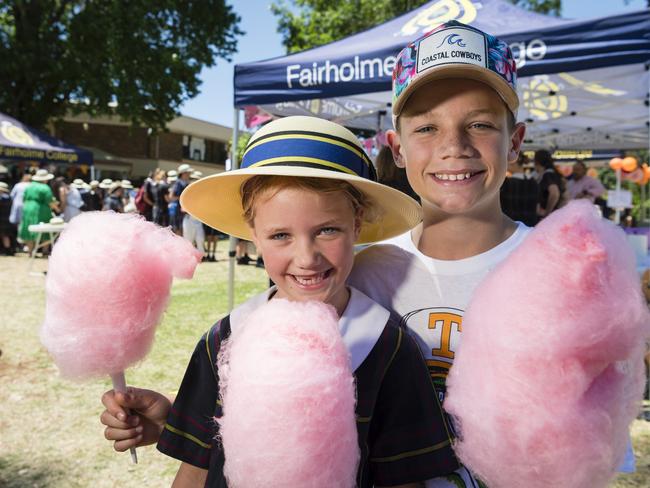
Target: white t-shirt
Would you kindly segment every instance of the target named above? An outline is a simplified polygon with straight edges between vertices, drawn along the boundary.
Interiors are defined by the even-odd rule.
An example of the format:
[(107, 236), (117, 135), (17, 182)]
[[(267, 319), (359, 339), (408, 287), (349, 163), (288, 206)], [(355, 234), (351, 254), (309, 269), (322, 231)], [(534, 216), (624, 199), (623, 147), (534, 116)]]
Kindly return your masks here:
[(349, 283), (391, 311), (399, 321), (413, 331), (437, 387), (443, 393), (445, 380), (459, 343), (462, 329), (462, 317), (474, 290), (487, 274), (524, 240), (530, 228), (519, 222), (518, 227), (510, 237), (495, 247), (481, 254), (461, 260), (439, 260), (423, 255), (412, 242), (410, 232), (367, 248), (357, 255)]
[[(451, 366), (460, 340), (463, 314), (476, 287), (490, 271), (508, 256), (524, 239), (531, 229), (519, 222), (518, 227), (510, 237), (495, 247), (481, 254), (465, 259), (449, 261), (431, 258), (421, 253), (413, 243), (410, 232), (364, 249), (356, 256), (355, 265), (347, 282), (391, 311), (395, 319), (409, 328), (421, 349), (441, 400), (444, 399), (446, 377)], [(426, 484), (427, 488), (476, 488), (480, 486), (467, 469), (463, 467), (450, 476), (428, 480)]]

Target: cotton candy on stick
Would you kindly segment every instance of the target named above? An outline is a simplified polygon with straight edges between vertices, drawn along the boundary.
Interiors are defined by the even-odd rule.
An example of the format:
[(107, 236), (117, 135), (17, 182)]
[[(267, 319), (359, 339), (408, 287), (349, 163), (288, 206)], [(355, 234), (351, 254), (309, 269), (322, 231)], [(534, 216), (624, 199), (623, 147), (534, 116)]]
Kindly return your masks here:
[(455, 418), (461, 436), (455, 447), (460, 459), (492, 488), (526, 487), (531, 488), (604, 488), (623, 458), (628, 438), (628, 426), (638, 412), (644, 385), (643, 355), (650, 324), (648, 310), (642, 298), (633, 254), (622, 231), (599, 217), (589, 202), (572, 202), (543, 220), (517, 249), (478, 286), (463, 319), (462, 340), (447, 381), (448, 391), (444, 406)]
[(318, 302), (291, 302), (281, 299), (274, 299), (250, 314), (243, 323), (233, 329), (231, 337), (222, 346), (217, 359), (223, 415), (218, 421), (225, 457), (224, 473), (231, 488), (270, 486), (301, 488), (354, 487), (359, 456), (355, 417), (355, 388), (347, 351), (339, 332), (337, 315), (333, 308)]
[(149, 351), (158, 325), (168, 302), (173, 277), (191, 278), (201, 256), (189, 242), (176, 235), (168, 228), (162, 228), (135, 215), (109, 212), (89, 212), (78, 216), (70, 222), (60, 236), (49, 260), (46, 287), (46, 315), (41, 331), (41, 340), (52, 356), (64, 377), (80, 379), (111, 374), (116, 391), (125, 391), (124, 370), (142, 359)]

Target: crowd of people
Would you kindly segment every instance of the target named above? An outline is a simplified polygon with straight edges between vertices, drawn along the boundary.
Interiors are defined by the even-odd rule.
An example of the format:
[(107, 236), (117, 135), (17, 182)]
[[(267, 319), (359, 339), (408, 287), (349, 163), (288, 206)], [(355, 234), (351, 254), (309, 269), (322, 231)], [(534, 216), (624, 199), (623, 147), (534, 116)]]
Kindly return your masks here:
[[(220, 235), (217, 231), (195, 219), (183, 211), (178, 202), (180, 195), (190, 182), (201, 178), (203, 174), (187, 164), (181, 164), (177, 169), (168, 171), (158, 168), (151, 172), (138, 189), (128, 179), (116, 180), (109, 179), (85, 181), (79, 177), (71, 180), (65, 175), (57, 176), (46, 169), (33, 167), (25, 171), (14, 185), (0, 180), (0, 254), (13, 255), (21, 251), (31, 253), (36, 241), (36, 234), (28, 229), (31, 225), (43, 223), (62, 224), (70, 221), (82, 212), (92, 211), (137, 212), (149, 221), (165, 227), (170, 226), (175, 233), (188, 239), (204, 256), (204, 261), (216, 261), (217, 242)], [(50, 253), (48, 244), (42, 247), (44, 254)]]
[(606, 218), (610, 215), (610, 211), (603, 196), (606, 190), (602, 183), (596, 178), (587, 174), (588, 169), (586, 164), (580, 160), (573, 163), (570, 175), (566, 178), (559, 172), (550, 152), (542, 149), (535, 152), (532, 163), (525, 154), (521, 153), (517, 161), (509, 164), (507, 177), (501, 189), (501, 205), (504, 213), (514, 220), (523, 221), (526, 225), (533, 226), (552, 212), (566, 205), (570, 200), (579, 199), (587, 199), (597, 205), (602, 215)]

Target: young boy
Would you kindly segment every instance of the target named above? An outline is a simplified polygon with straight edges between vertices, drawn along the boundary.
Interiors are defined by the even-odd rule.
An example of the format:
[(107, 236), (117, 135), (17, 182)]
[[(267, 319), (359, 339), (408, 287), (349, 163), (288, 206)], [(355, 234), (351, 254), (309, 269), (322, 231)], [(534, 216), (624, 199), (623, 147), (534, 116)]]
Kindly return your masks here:
[[(183, 209), (200, 220), (231, 235), (253, 241), (264, 256), (267, 271), (276, 286), (242, 304), (208, 331), (197, 345), (173, 406), (161, 395), (141, 390), (130, 390), (137, 399), (108, 392), (102, 400), (108, 409), (102, 414), (106, 438), (116, 441), (116, 450), (158, 441), (158, 450), (182, 461), (174, 486), (226, 486), (223, 474), (224, 454), (219, 443), (214, 441), (216, 430), (212, 417), (220, 415), (218, 374), (215, 363), (219, 345), (239, 323), (246, 311), (276, 297), (294, 301), (317, 300), (334, 306), (341, 318), (342, 339), (349, 349), (357, 386), (357, 428), (361, 458), (357, 476), (357, 486), (414, 486), (430, 477), (449, 473), (458, 468), (440, 407), (416, 342), (390, 319), (388, 311), (345, 283), (353, 264), (355, 243), (368, 243), (401, 234), (421, 220), (418, 203), (400, 192), (375, 182), (372, 165), (353, 133), (336, 124), (312, 117), (290, 117), (269, 123), (251, 138), (243, 159), (241, 169), (205, 178), (189, 186), (180, 198)], [(140, 415), (128, 418), (121, 406), (134, 407)]]
[[(387, 137), (397, 165), (405, 168), (411, 186), (420, 197), (423, 208), (423, 222), (407, 233), (384, 243), (367, 248), (357, 256), (350, 283), (393, 312), (395, 318), (414, 332), (442, 402), (445, 392), (445, 381), (461, 337), (463, 314), (474, 290), (481, 280), (523, 240), (529, 229), (521, 223), (514, 222), (501, 211), (499, 190), (504, 180), (508, 164), (517, 160), (525, 129), (524, 125), (515, 121), (518, 104), (515, 62), (507, 44), (474, 28), (455, 22), (449, 22), (409, 45), (399, 54), (393, 75), (393, 119), (395, 130), (388, 132)], [(462, 467), (452, 476), (428, 481), (426, 486), (475, 487), (479, 483)]]

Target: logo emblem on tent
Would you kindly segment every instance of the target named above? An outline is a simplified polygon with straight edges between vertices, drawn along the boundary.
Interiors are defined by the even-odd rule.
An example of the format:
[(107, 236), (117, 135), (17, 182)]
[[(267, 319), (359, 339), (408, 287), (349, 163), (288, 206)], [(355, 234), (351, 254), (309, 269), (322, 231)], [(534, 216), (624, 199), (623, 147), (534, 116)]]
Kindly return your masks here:
[(0, 128), (0, 132), (4, 138), (8, 140), (13, 143), (21, 145), (33, 146), (34, 142), (33, 138), (20, 127), (14, 125), (8, 121), (2, 121)]
[(460, 47), (466, 47), (466, 45), (463, 41), (459, 34), (451, 34), (447, 36), (443, 39), (443, 40), (436, 48), (436, 49), (440, 48), (443, 44), (448, 43), (446, 44), (452, 45), (456, 44)]
[[(451, 20), (455, 20), (466, 24), (470, 24), (477, 18), (477, 7), (472, 0), (438, 0), (429, 7), (422, 10), (408, 21), (395, 36), (411, 37), (415, 34), (428, 32), (442, 24)], [(477, 5), (482, 5), (477, 2)]]

